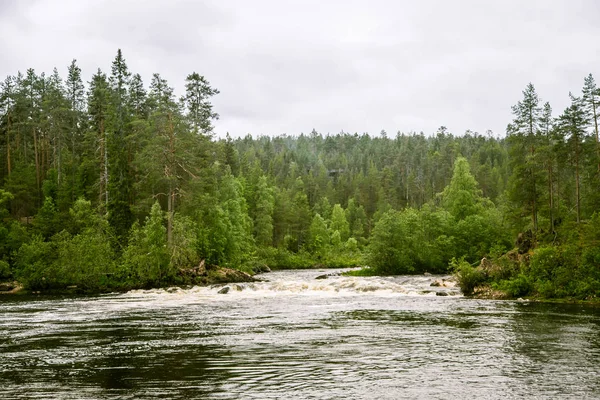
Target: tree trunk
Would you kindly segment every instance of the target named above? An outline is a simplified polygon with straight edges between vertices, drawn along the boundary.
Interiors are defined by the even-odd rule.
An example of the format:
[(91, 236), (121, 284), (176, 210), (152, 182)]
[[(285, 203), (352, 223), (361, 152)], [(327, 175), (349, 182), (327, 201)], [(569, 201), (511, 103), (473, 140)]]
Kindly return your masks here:
[(10, 111), (7, 116), (7, 129), (6, 133), (7, 137), (7, 144), (6, 142), (7, 150), (7, 167), (8, 177), (10, 177), (11, 173), (11, 158), (10, 147), (11, 149), (10, 140), (10, 130), (11, 128)]
[(61, 137), (60, 130), (57, 135), (57, 143), (58, 141), (57, 148), (57, 182), (59, 186), (61, 185), (62, 181), (62, 157), (61, 148), (62, 144), (61, 141)]
[(174, 161), (175, 151), (174, 147), (175, 141), (174, 130), (171, 113), (168, 114), (169, 144), (169, 152), (168, 150), (169, 157), (167, 161), (168, 165), (166, 169), (167, 178), (169, 182), (168, 204), (167, 227), (167, 239), (169, 247), (171, 247), (173, 243), (173, 222), (175, 206), (175, 193), (172, 180), (174, 175), (175, 168)]
[(38, 150), (38, 140), (36, 131), (34, 128), (33, 132), (34, 142), (34, 156), (35, 160), (36, 176), (36, 190), (37, 188), (36, 196), (39, 203), (40, 197), (40, 166)]
[(598, 172), (600, 172), (600, 143), (597, 113), (596, 105), (594, 97), (592, 97), (592, 101), (593, 115), (595, 131), (597, 160), (598, 162)]
[(576, 166), (576, 203), (577, 221), (578, 226), (580, 223), (580, 184), (579, 161), (579, 144), (577, 140), (575, 143), (575, 154), (576, 160), (575, 158)]
[(550, 227), (550, 233), (554, 233), (554, 224), (553, 201), (553, 182), (552, 163), (553, 162), (549, 161), (548, 166), (548, 179), (549, 201), (549, 205)]
[(102, 130), (104, 149), (104, 169), (105, 201), (105, 205), (108, 210), (109, 195), (108, 186), (109, 182), (108, 161), (108, 137), (103, 125), (103, 120), (101, 130)]

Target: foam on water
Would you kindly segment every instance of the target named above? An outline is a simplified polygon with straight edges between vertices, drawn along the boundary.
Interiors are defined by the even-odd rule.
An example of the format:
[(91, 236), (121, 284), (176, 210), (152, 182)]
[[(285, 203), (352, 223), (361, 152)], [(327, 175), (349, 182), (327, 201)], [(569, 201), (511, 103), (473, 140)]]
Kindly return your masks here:
[[(390, 297), (399, 296), (460, 296), (460, 290), (451, 276), (431, 276), (357, 277), (339, 275), (342, 270), (309, 270), (307, 271), (281, 271), (259, 275), (260, 282), (225, 284), (202, 287), (197, 286), (187, 289), (175, 287), (164, 289), (136, 290), (128, 292), (127, 296), (134, 298), (144, 298), (161, 297), (166, 300), (170, 298), (180, 300), (187, 297), (201, 297), (206, 299), (217, 298), (222, 301), (228, 298), (253, 297), (266, 297), (292, 295), (317, 296), (386, 296)], [(218, 293), (225, 287), (229, 288), (228, 293)], [(431, 286), (435, 282), (441, 283), (441, 286)], [(325, 275), (325, 279), (316, 279)]]

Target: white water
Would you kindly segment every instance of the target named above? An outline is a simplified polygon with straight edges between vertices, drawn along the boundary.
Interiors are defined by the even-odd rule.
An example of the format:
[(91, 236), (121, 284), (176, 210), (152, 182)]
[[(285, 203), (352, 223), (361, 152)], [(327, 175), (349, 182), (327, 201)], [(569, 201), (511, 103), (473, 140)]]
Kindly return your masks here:
[[(313, 270), (279, 271), (255, 276), (264, 282), (214, 285), (209, 287), (194, 287), (190, 289), (183, 289), (175, 287), (166, 289), (138, 290), (129, 292), (126, 296), (135, 299), (144, 299), (159, 298), (163, 301), (192, 301), (199, 298), (223, 301), (228, 299), (236, 301), (242, 298), (251, 298), (270, 297), (294, 294), (295, 295), (331, 297), (360, 296), (383, 296), (387, 297), (410, 296), (438, 296), (438, 293), (450, 296), (461, 296), (460, 291), (452, 276), (434, 276), (430, 275), (410, 276), (376, 277), (353, 277), (340, 275), (344, 270)], [(225, 294), (218, 294), (225, 286), (231, 289)], [(435, 281), (442, 283), (442, 286), (430, 286)], [(326, 274), (327, 279), (315, 279)]]

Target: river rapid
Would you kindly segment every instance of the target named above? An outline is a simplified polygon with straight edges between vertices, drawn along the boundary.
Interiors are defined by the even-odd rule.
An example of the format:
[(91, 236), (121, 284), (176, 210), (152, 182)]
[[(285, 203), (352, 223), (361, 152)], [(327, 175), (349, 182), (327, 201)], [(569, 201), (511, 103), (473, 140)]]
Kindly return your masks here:
[(315, 277), (334, 272), (330, 270), (278, 271), (260, 276), (269, 282), (228, 285), (229, 292), (220, 294), (224, 286), (142, 291), (90, 297), (0, 297), (0, 399), (15, 399), (403, 399), (600, 398), (600, 309), (592, 306), (466, 299), (452, 284), (433, 288), (430, 283), (446, 277), (426, 276), (373, 277), (369, 278), (330, 276), (323, 280)]

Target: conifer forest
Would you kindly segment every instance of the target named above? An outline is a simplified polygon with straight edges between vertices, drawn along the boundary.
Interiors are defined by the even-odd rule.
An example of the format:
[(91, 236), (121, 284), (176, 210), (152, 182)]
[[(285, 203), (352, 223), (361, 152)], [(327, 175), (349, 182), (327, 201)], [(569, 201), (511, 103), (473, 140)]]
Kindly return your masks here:
[(591, 74), (569, 93), (570, 106), (555, 111), (531, 83), (517, 94), (505, 133), (450, 132), (443, 125), (435, 132), (305, 133), (277, 136), (216, 137), (212, 127), (219, 114), (210, 101), (220, 93), (200, 72), (192, 72), (178, 82), (168, 82), (158, 73), (146, 78), (128, 69), (125, 56), (119, 49), (109, 72), (98, 69), (86, 83), (75, 60), (66, 68), (44, 73), (29, 69), (4, 78), (0, 88), (0, 281), (17, 281), (30, 291), (59, 291), (71, 288), (87, 293), (196, 284), (192, 271), (200, 265), (225, 267), (250, 273), (271, 269), (363, 266), (349, 273), (360, 275), (388, 275), (438, 273), (455, 273), (465, 294), (482, 293), (482, 287), (509, 297), (596, 299), (600, 294), (600, 145), (599, 136), (600, 90)]

